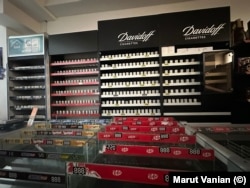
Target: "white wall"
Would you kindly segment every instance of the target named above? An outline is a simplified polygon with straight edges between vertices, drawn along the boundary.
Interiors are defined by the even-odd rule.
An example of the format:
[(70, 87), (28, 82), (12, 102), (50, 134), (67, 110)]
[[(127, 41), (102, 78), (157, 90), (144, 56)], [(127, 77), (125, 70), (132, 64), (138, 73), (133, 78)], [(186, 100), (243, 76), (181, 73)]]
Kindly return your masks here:
[(231, 12), (231, 21), (241, 18), (244, 22), (245, 30), (247, 29), (247, 23), (250, 19), (250, 0), (197, 0), (193, 1), (189, 1), (184, 3), (180, 3), (170, 4), (141, 8), (127, 9), (123, 10), (106, 12), (91, 14), (80, 15), (60, 18), (55, 21), (47, 22), (47, 33), (50, 34), (68, 33), (73, 32), (93, 30), (97, 30), (98, 26), (98, 21), (104, 20), (108, 20), (122, 18), (134, 17), (160, 14), (174, 12), (179, 12), (188, 10), (192, 10), (219, 7), (230, 6)]
[[(7, 100), (8, 102), (7, 87), (8, 89), (7, 84), (7, 71), (6, 71), (4, 79), (0, 80), (0, 121), (3, 120), (7, 120), (8, 118), (8, 105)], [(7, 67), (8, 49), (7, 42), (8, 36), (15, 35), (17, 34), (13, 31), (8, 29), (6, 29), (6, 27), (0, 25), (0, 47), (4, 48), (3, 49), (3, 65), (6, 70)]]

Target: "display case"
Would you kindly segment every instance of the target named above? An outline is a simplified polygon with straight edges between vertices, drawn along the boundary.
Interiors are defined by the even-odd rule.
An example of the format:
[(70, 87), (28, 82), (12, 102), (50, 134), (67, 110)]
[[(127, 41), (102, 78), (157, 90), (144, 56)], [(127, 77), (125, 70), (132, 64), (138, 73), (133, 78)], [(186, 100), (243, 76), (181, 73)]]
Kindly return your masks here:
[(235, 123), (249, 123), (250, 121), (249, 115), (250, 111), (249, 112), (250, 103), (249, 96), (250, 90), (250, 86), (249, 63), (250, 51), (249, 49), (250, 45), (250, 41), (248, 40), (236, 45), (232, 47), (232, 51), (233, 50), (235, 55), (234, 57), (235, 65), (234, 63), (233, 80), (233, 89), (234, 87), (233, 96), (234, 96), (232, 114), (232, 122)]
[(96, 155), (97, 151), (96, 144), (97, 146), (95, 132), (100, 129), (105, 120), (101, 120), (97, 122), (92, 120), (74, 120), (66, 121), (55, 120), (48, 122), (37, 122), (31, 127), (26, 127), (15, 131), (11, 131), (1, 135), (1, 143), (0, 156), (1, 160), (0, 179), (0, 184), (7, 187), (10, 185), (19, 187), (23, 186), (32, 187), (35, 183), (41, 187), (65, 188), (67, 180), (65, 176), (66, 168), (66, 161), (86, 162), (91, 159)]
[(216, 50), (218, 51), (205, 52), (203, 57), (204, 59), (204, 77), (205, 93), (231, 93), (233, 89), (232, 79), (233, 67), (233, 51), (227, 50)]
[(68, 187), (78, 187), (84, 182), (85, 187), (114, 186), (123, 186), (127, 187), (131, 186), (152, 188), (168, 186), (169, 181), (168, 177), (170, 172), (187, 171), (199, 172), (206, 171), (220, 171), (227, 168), (214, 158), (214, 153), (213, 149), (205, 148), (198, 144), (194, 135), (186, 135), (183, 125), (171, 117), (143, 117), (139, 116), (129, 117), (122, 116), (112, 118), (112, 122), (103, 128), (98, 134), (99, 151), (91, 163), (81, 163), (67, 162), (67, 167)]
[(202, 102), (203, 112), (208, 113), (211, 118), (211, 122), (231, 122), (232, 118), (233, 100), (233, 84), (232, 79), (233, 81), (234, 59), (234, 52), (228, 49), (222, 50), (216, 50), (204, 52), (203, 57), (203, 68), (204, 72), (203, 76), (204, 80), (204, 86), (202, 95), (203, 97)]
[(84, 116), (89, 117), (99, 117), (99, 81), (98, 77), (99, 73), (99, 66), (97, 58), (92, 58), (88, 59), (81, 59), (59, 60), (55, 60), (50, 64), (51, 70), (51, 99), (52, 118), (75, 118)]
[[(99, 99), (99, 65), (97, 47), (97, 31), (89, 31), (87, 32), (83, 32), (53, 35), (49, 36), (50, 66), (50, 100), (51, 118), (70, 119), (83, 118), (81, 117), (92, 118), (99, 118), (99, 108), (100, 104)], [(59, 40), (61, 45), (57, 44)]]
[(214, 46), (194, 47), (187, 47), (187, 48), (175, 46), (161, 47), (162, 53), (162, 71), (163, 109), (163, 115), (168, 116), (175, 116), (178, 120), (195, 121), (222, 121), (226, 122), (231, 120), (231, 108), (232, 94), (233, 88), (232, 83), (233, 61), (233, 52), (230, 50), (214, 50)]
[(28, 36), (14, 36), (9, 37), (8, 71), (8, 119), (23, 119), (28, 120), (29, 116), (31, 112), (34, 107), (39, 108), (35, 119), (39, 121), (46, 120), (47, 116), (47, 94), (47, 90), (46, 86), (48, 81), (46, 76), (47, 70), (46, 63), (47, 65), (48, 57), (46, 51), (46, 40), (47, 40), (45, 35), (32, 35)]
[(249, 172), (250, 168), (250, 164), (248, 159), (250, 155), (249, 144), (249, 133), (250, 128), (248, 124), (234, 124), (224, 122), (226, 123), (186, 123), (186, 132), (191, 135), (196, 134), (197, 143), (201, 144), (203, 147), (206, 146), (214, 149), (215, 153), (215, 157), (227, 166), (227, 171), (236, 172)]
[(135, 50), (103, 52), (101, 54), (100, 60), (101, 66), (100, 70), (101, 92), (101, 114), (103, 117), (124, 116), (161, 116), (160, 85), (160, 73), (159, 54), (158, 49), (139, 49)]
[(176, 116), (183, 115), (183, 113), (193, 113), (201, 111), (202, 97), (202, 86), (203, 80), (202, 76), (203, 72), (202, 65), (202, 53), (197, 51), (192, 52), (191, 50), (183, 52), (181, 49), (176, 51), (175, 47), (162, 47), (162, 72), (163, 102), (163, 114), (166, 116)]

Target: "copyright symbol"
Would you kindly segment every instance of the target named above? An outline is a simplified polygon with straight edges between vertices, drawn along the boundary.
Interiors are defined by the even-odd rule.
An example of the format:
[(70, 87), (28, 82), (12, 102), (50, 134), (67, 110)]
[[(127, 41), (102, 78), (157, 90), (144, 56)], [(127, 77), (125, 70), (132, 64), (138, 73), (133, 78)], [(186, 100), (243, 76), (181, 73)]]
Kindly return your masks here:
[(234, 185), (241, 184), (245, 185), (246, 183), (246, 177), (244, 176), (235, 176), (233, 182), (234, 180)]

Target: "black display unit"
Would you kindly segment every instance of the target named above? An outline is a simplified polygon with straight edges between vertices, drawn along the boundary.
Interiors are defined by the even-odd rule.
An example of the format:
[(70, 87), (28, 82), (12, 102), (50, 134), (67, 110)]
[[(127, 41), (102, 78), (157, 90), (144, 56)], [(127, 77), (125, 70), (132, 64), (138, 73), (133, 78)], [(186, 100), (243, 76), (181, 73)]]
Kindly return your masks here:
[(99, 118), (99, 63), (98, 58), (97, 35), (97, 30), (90, 31), (49, 35), (49, 45), (50, 67), (50, 115), (52, 119), (59, 118), (67, 119), (87, 117), (88, 118)]
[(233, 97), (232, 120), (233, 123), (249, 123), (250, 121), (250, 41), (242, 41), (242, 43), (237, 44), (231, 48), (233, 49), (235, 54), (234, 58), (235, 64), (234, 63), (233, 85), (234, 86)]
[(160, 87), (160, 73), (159, 54), (158, 49), (148, 48), (146, 49), (140, 49), (136, 51), (111, 52), (106, 55), (103, 54), (100, 59), (101, 65), (100, 71), (101, 75), (100, 79), (101, 83), (101, 112), (103, 117), (123, 116), (125, 115), (130, 116), (161, 116), (161, 103), (160, 98), (161, 94)]
[(218, 8), (204, 9), (189, 11), (169, 13), (159, 15), (159, 29), (160, 33), (159, 46), (161, 47), (162, 65), (163, 109), (163, 115), (174, 116), (179, 120), (194, 122), (231, 122), (232, 81), (233, 54), (230, 50), (230, 7), (220, 7)]
[(9, 47), (8, 56), (8, 116), (9, 119), (22, 119), (26, 121), (28, 120), (32, 111), (35, 106), (38, 110), (34, 120), (42, 121), (47, 119), (47, 96), (46, 94), (47, 90), (46, 86), (47, 82), (46, 72), (47, 74), (46, 65), (48, 60), (47, 49), (47, 36), (44, 34), (38, 34), (36, 35), (12, 36), (8, 38)]
[(232, 53), (229, 49), (230, 37), (230, 7), (213, 8), (140, 17), (102, 21), (98, 21), (98, 31), (100, 58), (101, 116), (146, 116), (150, 115), (157, 116), (161, 115), (168, 116), (174, 116), (177, 120), (200, 122), (210, 121), (219, 122), (227, 122), (231, 121), (231, 106), (232, 92)]
[(178, 120), (194, 122), (231, 122), (232, 93), (233, 89), (232, 82), (233, 60), (233, 51), (227, 49), (215, 50), (209, 49), (212, 47), (179, 48), (176, 53), (170, 53), (165, 49), (173, 47), (162, 47), (162, 70), (163, 106), (162, 111), (164, 116), (174, 116)]
[[(100, 58), (100, 77), (101, 99), (101, 116), (105, 117), (122, 116), (161, 116), (161, 89), (160, 85), (161, 79), (160, 74), (160, 54), (158, 44), (159, 35), (157, 17), (155, 16), (144, 16), (146, 17), (129, 18), (113, 20), (101, 21), (98, 22), (98, 27)], [(116, 28), (111, 31), (110, 28)]]
[[(195, 121), (231, 121), (231, 110), (232, 92), (232, 81), (231, 77), (232, 59), (229, 64), (226, 59), (229, 54), (230, 33), (230, 7), (213, 8), (155, 15), (120, 19), (98, 21), (98, 30), (50, 35), (48, 48), (50, 60), (48, 73), (42, 75), (49, 80), (49, 89), (45, 93), (48, 97), (44, 100), (47, 104), (47, 119), (60, 118), (67, 118), (129, 116), (175, 116), (178, 120)], [(14, 105), (19, 109), (23, 109), (22, 105)], [(17, 93), (14, 95), (12, 100), (16, 100)], [(202, 19), (193, 19), (198, 17)]]
[(169, 53), (165, 53), (165, 48), (162, 48), (162, 75), (163, 101), (163, 106), (162, 111), (163, 115), (168, 116), (193, 116), (194, 113), (202, 110), (202, 98), (203, 78), (202, 53)]

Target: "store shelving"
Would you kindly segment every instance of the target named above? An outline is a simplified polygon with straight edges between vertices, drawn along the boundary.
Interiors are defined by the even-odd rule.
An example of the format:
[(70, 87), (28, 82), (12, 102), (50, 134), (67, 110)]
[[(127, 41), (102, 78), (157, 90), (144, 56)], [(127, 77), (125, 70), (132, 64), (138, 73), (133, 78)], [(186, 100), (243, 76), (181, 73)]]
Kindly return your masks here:
[(33, 108), (37, 106), (38, 110), (36, 117), (36, 120), (40, 121), (42, 120), (46, 120), (47, 116), (47, 97), (46, 93), (47, 91), (46, 86), (47, 82), (46, 73), (47, 73), (46, 64), (48, 57), (46, 53), (45, 45), (47, 40), (45, 35), (28, 35), (26, 36), (21, 36), (9, 37), (8, 71), (8, 115), (9, 119), (22, 119), (27, 121), (30, 115)]
[(97, 31), (88, 31), (86, 32), (81, 32), (51, 35), (49, 37), (50, 73), (50, 100), (51, 118), (73, 119), (78, 118), (99, 118), (99, 112), (99, 64), (97, 48)]
[(208, 121), (207, 118), (211, 121), (230, 121), (231, 113), (230, 111), (231, 107), (229, 102), (231, 98), (232, 88), (232, 74), (233, 54), (231, 50), (224, 49), (222, 50), (214, 50), (213, 47), (180, 48), (174, 46), (162, 47), (162, 75), (163, 101), (163, 115), (177, 117), (180, 119), (187, 119), (190, 121)]
[(50, 64), (51, 70), (51, 86), (52, 90), (51, 94), (52, 102), (51, 100), (52, 117), (63, 117), (65, 118), (87, 116), (85, 117), (98, 117), (99, 115), (98, 108), (99, 110), (99, 89), (98, 91), (99, 81), (98, 77), (99, 73), (99, 66), (97, 58), (91, 58), (89, 59), (67, 60), (63, 60), (55, 61)]
[(161, 115), (160, 108), (161, 104), (160, 99), (160, 75), (159, 52), (155, 49), (144, 50), (146, 49), (140, 51), (136, 50), (112, 52), (102, 52), (100, 59), (101, 67), (100, 66), (101, 108), (101, 116), (117, 116), (121, 115), (136, 116), (144, 116), (150, 115), (157, 116)]
[(184, 112), (195, 112), (201, 110), (201, 103), (202, 85), (203, 81), (202, 76), (202, 53), (196, 53), (192, 52), (190, 53), (186, 52), (168, 53), (165, 52), (165, 47), (162, 47), (162, 73), (163, 101), (163, 114), (166, 115), (174, 114), (178, 116)]

